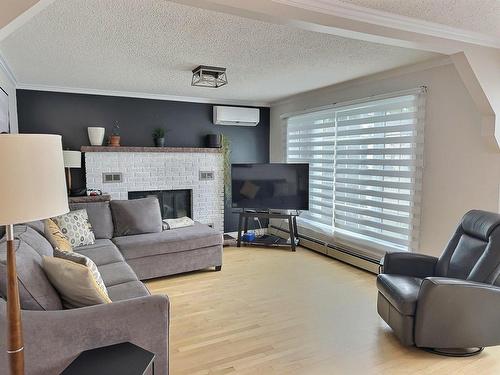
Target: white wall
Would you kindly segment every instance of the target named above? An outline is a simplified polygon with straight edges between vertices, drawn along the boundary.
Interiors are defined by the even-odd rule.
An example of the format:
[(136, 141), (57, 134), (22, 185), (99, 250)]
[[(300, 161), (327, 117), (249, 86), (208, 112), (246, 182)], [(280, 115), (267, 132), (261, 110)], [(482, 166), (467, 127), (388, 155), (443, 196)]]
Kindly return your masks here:
[(420, 68), (401, 69), (298, 95), (271, 107), (270, 152), (271, 161), (277, 162), (283, 160), (284, 151), (282, 138), (284, 122), (280, 118), (281, 114), (299, 111), (328, 104), (367, 97), (373, 95), (408, 89), (424, 85), (428, 87), (426, 111), (421, 231), (419, 252), (435, 255), (440, 254), (461, 217), (468, 210), (474, 208), (497, 211), (499, 206), (500, 154), (492, 145), (491, 138), (481, 134), (481, 117), (459, 76), (454, 66), (450, 63), (433, 66), (427, 64)]
[(0, 87), (8, 93), (9, 97), (9, 109), (10, 119), (11, 133), (17, 133), (18, 130), (17, 111), (16, 89), (15, 84), (11, 79), (4, 68), (0, 60)]

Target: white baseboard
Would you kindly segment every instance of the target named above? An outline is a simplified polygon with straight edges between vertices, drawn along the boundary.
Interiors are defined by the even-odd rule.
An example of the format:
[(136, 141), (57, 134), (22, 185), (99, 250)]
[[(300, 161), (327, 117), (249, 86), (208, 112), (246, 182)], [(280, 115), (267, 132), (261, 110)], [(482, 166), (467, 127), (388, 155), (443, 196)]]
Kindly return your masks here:
[[(304, 247), (348, 264), (375, 274), (379, 274), (379, 266), (377, 262), (363, 257), (348, 253), (325, 243), (317, 242), (307, 238), (300, 237), (300, 246)], [(269, 227), (268, 232), (283, 238), (288, 238), (289, 236), (287, 231), (273, 227)]]

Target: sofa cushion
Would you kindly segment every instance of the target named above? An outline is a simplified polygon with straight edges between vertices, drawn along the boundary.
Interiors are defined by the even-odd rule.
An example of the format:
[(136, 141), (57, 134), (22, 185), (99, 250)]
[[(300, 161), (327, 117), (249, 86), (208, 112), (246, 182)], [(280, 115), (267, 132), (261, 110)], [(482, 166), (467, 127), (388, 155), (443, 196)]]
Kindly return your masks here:
[(128, 282), (119, 284), (108, 287), (108, 293), (112, 301), (117, 301), (146, 296), (150, 295), (149, 291), (143, 283), (139, 281), (130, 281)]
[(82, 254), (88, 257), (98, 266), (104, 265), (110, 263), (123, 262), (124, 260), (123, 256), (111, 240), (107, 239), (97, 239), (94, 244), (82, 246), (74, 249), (75, 252)]
[(123, 261), (124, 262), (119, 262), (102, 265), (98, 267), (100, 273), (107, 288), (111, 286), (128, 282), (133, 281), (138, 281), (138, 277), (127, 263)]
[(223, 241), (222, 236), (219, 232), (208, 226), (200, 223), (195, 223), (193, 226), (169, 230), (158, 233), (145, 234), (132, 236), (117, 237), (112, 240), (118, 247), (126, 259), (132, 259), (168, 253), (185, 251), (218, 245), (222, 245)]
[[(44, 222), (41, 220), (36, 220), (38, 221), (34, 221), (22, 224), (30, 227), (42, 235), (44, 235)], [(0, 226), (0, 240), (5, 234), (5, 226), (1, 225)]]
[[(15, 239), (14, 243), (16, 255), (16, 260), (20, 300), (21, 309), (32, 310), (58, 310), (62, 309), (61, 299), (47, 277), (42, 267), (42, 256), (52, 256), (53, 249), (46, 239), (33, 229), (25, 225), (16, 226), (14, 235)], [(0, 293), (5, 299), (7, 291), (6, 279), (7, 281), (6, 250), (7, 246), (5, 236), (0, 242)]]
[(393, 307), (403, 315), (414, 316), (415, 314), (418, 296), (422, 280), (421, 278), (390, 274), (380, 274), (377, 278), (377, 286), (380, 293), (390, 302)]
[[(14, 228), (14, 237), (21, 240), (25, 242), (37, 252), (41, 256), (53, 256), (53, 248), (49, 241), (41, 234), (36, 230), (32, 228), (29, 224), (23, 224), (21, 225), (16, 225)], [(40, 263), (41, 265), (41, 258)]]
[(145, 198), (129, 200), (114, 200), (110, 202), (114, 225), (114, 236), (118, 237), (123, 236), (148, 233), (156, 233), (162, 231), (162, 218), (158, 199), (154, 196), (149, 198)]
[(34, 221), (25, 223), (23, 224), (26, 225), (30, 227), (39, 233), (40, 233), (43, 237), (45, 228), (44, 221), (45, 220), (36, 220), (38, 221)]
[(114, 227), (113, 229), (113, 222), (109, 202), (91, 202), (89, 203), (74, 203), (70, 204), (70, 209), (71, 211), (83, 209), (87, 210), (88, 217), (93, 229), (94, 233), (96, 239), (111, 239), (113, 236)]

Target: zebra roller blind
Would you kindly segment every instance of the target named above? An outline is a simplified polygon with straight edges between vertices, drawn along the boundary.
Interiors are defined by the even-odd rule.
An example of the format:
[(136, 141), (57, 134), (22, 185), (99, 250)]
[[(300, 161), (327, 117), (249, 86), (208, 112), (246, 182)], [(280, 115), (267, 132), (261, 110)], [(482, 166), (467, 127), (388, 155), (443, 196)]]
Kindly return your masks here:
[(287, 162), (294, 163), (309, 163), (310, 176), (309, 187), (309, 211), (302, 213), (301, 217), (308, 219), (315, 223), (331, 227), (333, 223), (333, 206), (335, 139), (335, 113), (331, 110), (325, 110), (289, 118), (287, 122)]
[(331, 225), (337, 238), (355, 239), (357, 243), (401, 250), (418, 249), (418, 241), (420, 210), (420, 197), (423, 163), (423, 149), (424, 91), (420, 89), (400, 95), (332, 107), (326, 110), (290, 117), (287, 122), (287, 161), (292, 162), (310, 162), (310, 211), (300, 216), (318, 225)]

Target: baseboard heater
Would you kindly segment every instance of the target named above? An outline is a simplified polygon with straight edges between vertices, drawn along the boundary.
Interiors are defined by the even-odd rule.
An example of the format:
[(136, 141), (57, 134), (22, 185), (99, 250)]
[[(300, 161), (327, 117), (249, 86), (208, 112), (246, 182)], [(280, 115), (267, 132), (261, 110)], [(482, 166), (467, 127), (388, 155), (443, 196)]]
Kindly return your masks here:
[[(323, 242), (308, 236), (300, 235), (299, 233), (300, 245), (314, 251), (349, 264), (361, 269), (377, 274), (379, 273), (379, 266), (380, 260), (366, 256), (367, 255), (360, 254), (345, 246)], [(272, 225), (268, 227), (274, 231), (276, 235), (284, 237), (283, 234), (289, 235), (289, 230)]]

